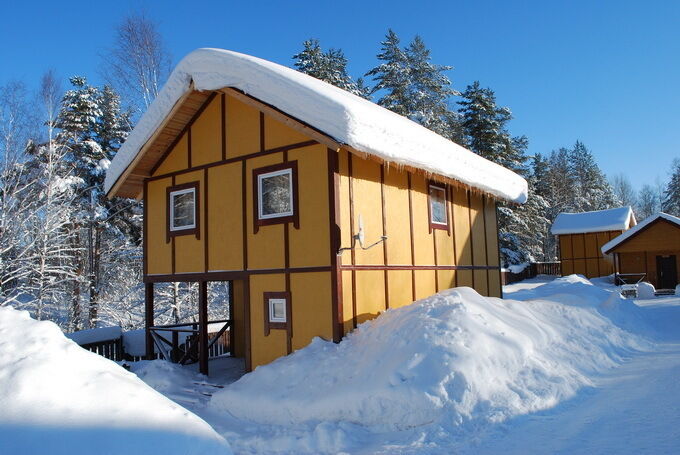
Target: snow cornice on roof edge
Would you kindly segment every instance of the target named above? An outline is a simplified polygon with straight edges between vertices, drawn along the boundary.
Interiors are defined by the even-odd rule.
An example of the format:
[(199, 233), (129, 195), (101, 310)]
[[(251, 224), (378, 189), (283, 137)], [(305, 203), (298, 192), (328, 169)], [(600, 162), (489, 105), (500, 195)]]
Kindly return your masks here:
[(558, 214), (551, 228), (551, 233), (555, 235), (562, 235), (588, 233), (622, 230), (626, 230), (637, 223), (630, 205), (624, 207), (595, 211), (575, 213), (567, 213), (565, 212)]
[(601, 248), (602, 253), (606, 255), (613, 249), (651, 224), (659, 220), (664, 220), (680, 226), (680, 218), (674, 216), (663, 212), (659, 212), (647, 218), (643, 221), (625, 232), (606, 243)]
[(343, 90), (287, 67), (254, 57), (226, 50), (205, 48), (193, 51), (184, 58), (173, 71), (164, 87), (123, 144), (108, 169), (105, 181), (105, 190), (108, 194), (183, 95), (193, 88), (200, 91), (217, 90), (227, 87), (235, 88), (319, 130), (334, 140), (355, 150), (375, 156), (387, 162), (411, 167), (449, 178), (497, 197), (517, 203), (525, 203), (528, 196), (527, 183), (522, 177), (499, 165), (483, 158), (406, 118)]

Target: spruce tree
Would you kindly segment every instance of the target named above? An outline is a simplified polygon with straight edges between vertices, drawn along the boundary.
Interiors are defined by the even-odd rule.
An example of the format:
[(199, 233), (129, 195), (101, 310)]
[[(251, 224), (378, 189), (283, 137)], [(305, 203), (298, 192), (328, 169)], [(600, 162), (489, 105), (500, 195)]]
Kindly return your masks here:
[(294, 65), (297, 70), (354, 94), (365, 98), (369, 98), (369, 90), (365, 85), (361, 78), (355, 81), (349, 75), (346, 68), (348, 62), (342, 50), (338, 49), (330, 49), (326, 52), (322, 51), (318, 39), (310, 39), (303, 42), (303, 49), (300, 53), (293, 55)]
[(680, 216), (680, 159), (676, 158), (672, 163), (671, 176), (663, 195), (662, 211), (675, 216)]
[(574, 201), (574, 207), (577, 212), (600, 210), (614, 207), (621, 204), (614, 194), (613, 189), (600, 169), (591, 153), (582, 142), (577, 141), (569, 154), (570, 169), (575, 185), (573, 193), (576, 197)]
[(371, 76), (375, 84), (371, 91), (371, 95), (380, 92), (381, 96), (377, 99), (377, 104), (406, 117), (410, 117), (410, 112), (409, 88), (411, 83), (410, 79), (409, 62), (407, 54), (400, 46), (400, 40), (394, 31), (389, 29), (385, 38), (381, 45), (381, 50), (377, 57), (382, 63), (367, 72), (365, 76)]

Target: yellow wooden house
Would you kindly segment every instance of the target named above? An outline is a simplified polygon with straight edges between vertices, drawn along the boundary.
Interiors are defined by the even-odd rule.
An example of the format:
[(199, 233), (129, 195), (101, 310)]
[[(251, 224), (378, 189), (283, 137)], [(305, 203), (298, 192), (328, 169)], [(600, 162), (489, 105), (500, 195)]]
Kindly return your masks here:
[[(528, 197), (524, 179), (400, 116), (356, 96), (285, 67), (250, 56), (217, 49), (198, 49), (184, 58), (110, 165), (105, 184), (109, 197), (141, 198), (144, 202), (144, 271), (147, 328), (153, 325), (154, 282), (199, 282), (199, 328), (201, 370), (207, 373), (207, 282), (230, 281), (233, 289), (231, 323), (235, 356), (244, 357), (248, 371), (305, 346), (316, 336), (337, 341), (363, 321), (453, 286), (471, 286), (484, 295), (501, 297), (496, 205), (500, 199), (522, 204)], [(147, 353), (153, 353), (152, 341), (147, 334)]]
[(556, 218), (551, 228), (551, 233), (557, 236), (562, 276), (577, 274), (583, 275), (588, 278), (607, 276), (614, 273), (614, 266), (612, 261), (601, 252), (601, 247), (608, 242), (636, 224), (636, 219), (630, 206), (618, 208), (577, 213), (560, 213)]

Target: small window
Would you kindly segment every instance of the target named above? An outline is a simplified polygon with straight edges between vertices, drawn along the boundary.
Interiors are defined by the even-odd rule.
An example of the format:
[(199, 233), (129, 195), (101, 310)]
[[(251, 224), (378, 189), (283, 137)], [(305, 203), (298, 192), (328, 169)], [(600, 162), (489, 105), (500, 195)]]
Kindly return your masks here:
[(258, 232), (260, 226), (266, 225), (287, 223), (292, 222), (296, 228), (299, 228), (298, 202), (297, 195), (297, 161), (292, 161), (253, 170), (254, 231)]
[(170, 193), (171, 202), (170, 206), (171, 210), (170, 219), (171, 220), (170, 229), (173, 231), (195, 228), (195, 191), (194, 187), (189, 189), (174, 191)]
[(269, 315), (269, 321), (276, 323), (286, 323), (286, 300), (284, 299), (270, 298), (268, 303), (269, 303), (270, 314)]
[(291, 301), (289, 292), (265, 292), (263, 296), (264, 304), (264, 333), (267, 337), (272, 329), (282, 329), (291, 332)]
[(289, 216), (293, 215), (293, 198), (292, 175), (292, 168), (282, 170), (258, 175), (258, 196), (259, 218), (264, 219)]
[(448, 230), (448, 212), (446, 194), (446, 187), (434, 184), (429, 184), (429, 205), (430, 225), (430, 229), (439, 229)]
[(169, 242), (171, 237), (182, 235), (195, 235), (199, 238), (199, 185), (198, 181), (174, 186), (167, 188), (167, 237), (166, 241)]

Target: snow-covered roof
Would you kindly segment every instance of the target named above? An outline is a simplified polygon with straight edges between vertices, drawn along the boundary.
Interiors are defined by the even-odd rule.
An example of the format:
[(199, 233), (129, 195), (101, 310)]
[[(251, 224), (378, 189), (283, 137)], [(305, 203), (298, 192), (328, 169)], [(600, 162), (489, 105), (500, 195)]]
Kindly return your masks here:
[(192, 51), (176, 67), (163, 88), (116, 155), (107, 172), (105, 184), (107, 194), (171, 111), (176, 102), (192, 88), (199, 91), (216, 90), (228, 87), (235, 88), (315, 128), (339, 143), (389, 162), (412, 167), (450, 178), (500, 198), (523, 204), (527, 198), (527, 183), (523, 178), (511, 171), (484, 158), (406, 118), (343, 90), (287, 67), (254, 57), (227, 50), (205, 48)]
[(601, 251), (606, 254), (629, 238), (635, 235), (653, 222), (662, 219), (680, 226), (680, 218), (661, 212), (659, 212), (647, 218), (640, 223), (618, 236), (608, 242), (601, 247)]
[(626, 230), (635, 225), (636, 221), (631, 206), (603, 210), (578, 213), (560, 213), (556, 218), (551, 228), (551, 233), (557, 235), (599, 232), (618, 230)]

